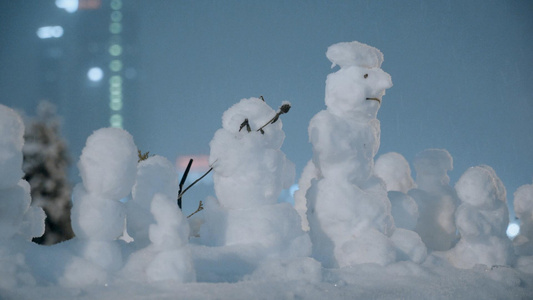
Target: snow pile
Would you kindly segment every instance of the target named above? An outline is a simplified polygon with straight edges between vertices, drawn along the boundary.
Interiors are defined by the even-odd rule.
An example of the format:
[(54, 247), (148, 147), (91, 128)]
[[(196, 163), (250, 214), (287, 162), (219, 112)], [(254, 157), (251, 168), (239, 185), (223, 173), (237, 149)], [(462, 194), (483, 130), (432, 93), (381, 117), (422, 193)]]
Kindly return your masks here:
[(455, 247), (448, 252), (448, 258), (457, 268), (471, 268), (478, 264), (483, 264), (490, 267), (497, 265), (512, 265), (512, 248), (511, 243), (506, 234), (506, 229), (509, 223), (509, 215), (506, 200), (506, 192), (502, 183), (492, 168), (485, 166), (471, 167), (463, 174), (455, 186), (458, 196), (462, 202), (456, 213), (456, 222), (461, 238)]
[(418, 233), (429, 250), (445, 251), (450, 249), (456, 243), (456, 230), (454, 213), (458, 204), (458, 200), (455, 191), (449, 184), (449, 179), (447, 172), (453, 169), (453, 160), (450, 154), (445, 149), (429, 149), (417, 154), (413, 163), (417, 174), (416, 179), (417, 188), (410, 190), (408, 194), (416, 201), (419, 213), (419, 219), (415, 231)]
[[(248, 263), (250, 270), (266, 259), (291, 259), (308, 256), (310, 252), (310, 243), (308, 235), (301, 229), (301, 220), (295, 209), (289, 203), (277, 203), (281, 190), (290, 187), (294, 181), (294, 164), (288, 160), (280, 149), (285, 136), (282, 130), (282, 122), (279, 120), (262, 128), (266, 124), (277, 114), (263, 99), (251, 98), (242, 100), (228, 109), (223, 115), (222, 120), (223, 127), (216, 132), (211, 142), (210, 162), (214, 171), (213, 177), (217, 199), (212, 198), (207, 201), (205, 208), (205, 222), (200, 231), (201, 243), (215, 248), (201, 250), (217, 256), (231, 248), (240, 263)], [(215, 267), (223, 259), (219, 258), (219, 262), (211, 262)]]
[(24, 255), (18, 250), (22, 247), (30, 247), (30, 238), (41, 236), (44, 232), (44, 222), (45, 216), (44, 212), (40, 207), (30, 206), (31, 202), (30, 189), (28, 182), (22, 179), (22, 154), (24, 125), (19, 115), (11, 109), (0, 104), (0, 288), (11, 288), (21, 284), (35, 284), (35, 280), (27, 266)]

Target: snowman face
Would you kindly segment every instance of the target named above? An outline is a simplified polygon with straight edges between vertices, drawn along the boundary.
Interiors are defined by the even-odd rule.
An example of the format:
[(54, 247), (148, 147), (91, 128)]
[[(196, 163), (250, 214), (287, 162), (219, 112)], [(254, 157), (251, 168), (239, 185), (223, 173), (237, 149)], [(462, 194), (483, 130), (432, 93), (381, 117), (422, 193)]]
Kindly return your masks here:
[(326, 82), (326, 104), (329, 110), (335, 114), (341, 115), (360, 114), (375, 117), (381, 103), (385, 90), (391, 87), (392, 83), (390, 75), (379, 68), (366, 68), (355, 66), (343, 68), (337, 72), (329, 75)]
[(282, 122), (280, 118), (274, 123), (263, 128), (263, 134), (258, 130), (276, 115), (276, 111), (271, 108), (266, 102), (258, 98), (251, 98), (247, 99), (243, 99), (224, 112), (222, 119), (223, 129), (233, 134), (237, 139), (241, 140), (245, 138), (254, 140), (270, 147), (279, 149), (284, 138), (284, 134), (282, 130)]

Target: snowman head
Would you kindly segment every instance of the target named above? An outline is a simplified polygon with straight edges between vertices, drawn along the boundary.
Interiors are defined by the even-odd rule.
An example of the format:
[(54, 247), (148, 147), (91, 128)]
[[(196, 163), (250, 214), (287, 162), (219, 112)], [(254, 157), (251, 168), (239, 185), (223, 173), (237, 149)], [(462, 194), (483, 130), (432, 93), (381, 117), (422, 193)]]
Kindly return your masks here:
[(339, 43), (329, 47), (326, 55), (332, 63), (332, 67), (338, 65), (342, 68), (337, 72), (329, 75), (326, 82), (326, 94), (325, 101), (329, 111), (337, 115), (357, 115), (375, 118), (379, 109), (385, 90), (393, 86), (390, 75), (380, 69), (381, 64), (383, 61), (383, 55), (378, 49), (358, 42), (351, 42), (349, 43)]
[(268, 122), (276, 115), (276, 111), (269, 106), (264, 100), (257, 98), (250, 98), (248, 99), (243, 99), (224, 112), (222, 119), (222, 123), (223, 129), (233, 134), (238, 140), (247, 139), (251, 139), (265, 146), (276, 149), (280, 148), (285, 136), (282, 130), (282, 123), (280, 118), (274, 123), (264, 127), (261, 132), (259, 129)]
[(494, 170), (490, 167), (485, 165), (478, 166), (469, 168), (461, 177), (456, 184), (455, 187), (457, 194), (461, 201), (470, 205), (486, 209), (492, 209), (500, 202), (506, 202), (506, 191), (501, 181), (497, 176)]

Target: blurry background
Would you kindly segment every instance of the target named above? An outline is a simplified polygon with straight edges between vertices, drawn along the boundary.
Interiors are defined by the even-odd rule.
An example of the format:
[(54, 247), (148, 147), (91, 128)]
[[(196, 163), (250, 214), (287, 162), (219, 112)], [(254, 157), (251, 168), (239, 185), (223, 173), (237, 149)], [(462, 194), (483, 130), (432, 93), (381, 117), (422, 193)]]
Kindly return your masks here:
[[(307, 133), (308, 121), (319, 111), (325, 108), (323, 100), (326, 75), (332, 71), (325, 55), (326, 47), (338, 42), (357, 40), (376, 47), (384, 53), (385, 61), (382, 68), (391, 75), (394, 85), (385, 96), (378, 116), (382, 129), (380, 153), (399, 152), (411, 161), (417, 153), (427, 148), (446, 148), (454, 158), (454, 171), (450, 172), (452, 186), (468, 167), (481, 164), (491, 165), (506, 185), (510, 204), (517, 186), (533, 182), (533, 2), (482, 0), (460, 1), (247, 1), (26, 0), (22, 1), (0, 1), (0, 103), (34, 116), (39, 101), (46, 100), (57, 106), (57, 113), (62, 119), (61, 129), (74, 163), (69, 169), (72, 183), (80, 182), (75, 165), (87, 138), (94, 130), (108, 126), (122, 127), (132, 134), (139, 149), (166, 157), (182, 168), (189, 157), (196, 156), (198, 163), (193, 171), (197, 176), (208, 169), (204, 155), (209, 155), (209, 142), (218, 128), (224, 111), (242, 98), (263, 96), (275, 110), (284, 99), (293, 103), (290, 113), (282, 117), (286, 134), (283, 150), (296, 165), (298, 176), (312, 155)], [(194, 211), (199, 200), (212, 193), (208, 177), (184, 201), (185, 211)]]

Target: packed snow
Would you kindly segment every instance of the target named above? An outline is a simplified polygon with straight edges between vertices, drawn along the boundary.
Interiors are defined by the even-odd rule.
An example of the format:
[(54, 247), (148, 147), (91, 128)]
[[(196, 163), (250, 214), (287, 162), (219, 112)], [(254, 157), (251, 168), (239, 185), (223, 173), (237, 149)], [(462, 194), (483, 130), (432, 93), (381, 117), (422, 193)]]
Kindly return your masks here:
[[(453, 167), (453, 158), (445, 149), (430, 149), (420, 152), (412, 163), (417, 177), (413, 179), (409, 162), (400, 153), (386, 153), (375, 159), (380, 143), (379, 108), (386, 103), (385, 91), (392, 87), (391, 76), (381, 69), (383, 54), (376, 48), (355, 41), (332, 45), (325, 54), (337, 70), (326, 77), (325, 110), (319, 112), (310, 120), (309, 135), (313, 156), (298, 179), (294, 165), (281, 149), (285, 137), (282, 120), (292, 107), (285, 100), (275, 109), (262, 98), (243, 99), (229, 108), (222, 116), (222, 127), (213, 134), (209, 162), (213, 173), (215, 195), (206, 199), (203, 210), (187, 218), (178, 207), (178, 172), (169, 160), (158, 155), (139, 161), (134, 139), (125, 129), (103, 128), (89, 136), (77, 165), (83, 181), (73, 188), (71, 221), (76, 238), (50, 246), (36, 245), (29, 240), (43, 234), (45, 215), (41, 208), (31, 206), (30, 189), (21, 172), (24, 126), (19, 114), (0, 104), (0, 299), (322, 299), (415, 299), (524, 299), (533, 296), (533, 183), (522, 186), (514, 194), (515, 212), (521, 223), (520, 234), (512, 241), (505, 235), (509, 217), (506, 189), (493, 168), (483, 165), (469, 168), (453, 186), (447, 174)], [(299, 184), (294, 206), (278, 202), (279, 195), (297, 180)]]

